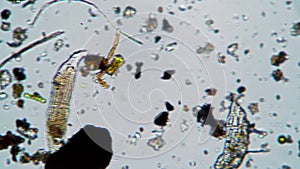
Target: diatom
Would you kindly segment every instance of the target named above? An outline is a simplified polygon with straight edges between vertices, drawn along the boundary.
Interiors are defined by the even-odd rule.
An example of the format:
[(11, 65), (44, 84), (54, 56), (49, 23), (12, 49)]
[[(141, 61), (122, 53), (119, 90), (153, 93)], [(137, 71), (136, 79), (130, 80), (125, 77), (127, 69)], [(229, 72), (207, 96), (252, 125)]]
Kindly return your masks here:
[(250, 143), (250, 133), (254, 132), (264, 136), (268, 133), (261, 131), (254, 128), (254, 124), (250, 124), (249, 120), (247, 119), (247, 115), (245, 111), (239, 103), (240, 98), (244, 95), (238, 95), (231, 93), (228, 98), (231, 103), (227, 117), (226, 124), (226, 134), (224, 146), (223, 151), (218, 157), (214, 165), (214, 169), (235, 169), (239, 167), (243, 161), (244, 157), (249, 153), (268, 152), (270, 150), (247, 150)]
[(25, 92), (24, 97), (30, 99), (37, 101), (41, 103), (46, 103), (46, 99), (42, 97), (39, 93), (35, 92), (32, 94), (26, 93)]
[(54, 152), (59, 149), (64, 142), (64, 138), (66, 133), (67, 122), (70, 111), (70, 101), (72, 94), (77, 68), (80, 61), (83, 57), (87, 55), (86, 50), (80, 50), (73, 53), (59, 68), (53, 79), (53, 87), (52, 87), (49, 105), (47, 111), (47, 120), (46, 127), (48, 140), (48, 144), (50, 151)]

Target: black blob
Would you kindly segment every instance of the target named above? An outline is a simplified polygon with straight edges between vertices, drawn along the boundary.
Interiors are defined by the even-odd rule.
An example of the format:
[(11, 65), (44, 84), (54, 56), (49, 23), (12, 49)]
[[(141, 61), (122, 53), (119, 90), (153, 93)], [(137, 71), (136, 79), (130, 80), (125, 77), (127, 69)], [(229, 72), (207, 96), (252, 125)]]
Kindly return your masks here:
[(155, 117), (154, 124), (160, 126), (166, 126), (168, 119), (168, 117), (169, 113), (164, 111), (165, 112), (162, 112)]
[(24, 119), (20, 120), (22, 119), (17, 119), (16, 122), (16, 126), (17, 128), (21, 128), (25, 130), (28, 130), (29, 129), (31, 124), (27, 122), (27, 120), (25, 117)]
[(211, 105), (212, 104), (203, 104), (205, 105), (201, 106), (201, 108), (197, 113), (197, 122), (202, 124), (202, 127), (206, 121), (207, 118), (209, 113), (210, 113)]
[(113, 155), (112, 150), (112, 139), (108, 130), (104, 128), (96, 127), (91, 125), (87, 125), (78, 132), (69, 140), (67, 144), (66, 144), (56, 152), (50, 155), (46, 162), (45, 169), (105, 169), (109, 164)]
[(161, 39), (161, 36), (156, 36), (154, 39), (154, 43), (158, 43)]
[(163, 77), (162, 75), (161, 79), (166, 80), (172, 79), (170, 78), (172, 77), (170, 73), (166, 72), (164, 72)]
[(237, 92), (240, 94), (246, 91), (246, 88), (243, 86), (241, 86), (237, 88)]
[(12, 12), (8, 9), (4, 9), (1, 13), (1, 18), (5, 20), (6, 20), (10, 17), (11, 13)]
[(174, 110), (174, 106), (167, 101), (166, 100), (165, 105), (167, 110), (169, 111), (173, 111)]
[(135, 73), (135, 79), (139, 79), (141, 76), (141, 71), (139, 71)]
[(24, 72), (25, 72), (24, 68), (15, 68), (13, 69), (13, 73), (14, 75), (16, 80), (21, 81), (26, 79), (26, 76)]

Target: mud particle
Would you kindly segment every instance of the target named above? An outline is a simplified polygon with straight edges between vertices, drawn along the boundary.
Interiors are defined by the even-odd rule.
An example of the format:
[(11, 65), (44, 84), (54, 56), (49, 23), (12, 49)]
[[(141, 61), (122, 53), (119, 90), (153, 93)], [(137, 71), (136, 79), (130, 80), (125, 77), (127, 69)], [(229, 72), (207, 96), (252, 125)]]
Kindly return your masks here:
[(245, 92), (246, 91), (246, 87), (242, 86), (241, 86), (237, 88), (237, 92), (240, 94)]
[(274, 66), (279, 66), (283, 63), (288, 59), (287, 56), (286, 52), (282, 51), (280, 51), (279, 54), (275, 55), (274, 54), (271, 58), (271, 64)]
[(165, 104), (167, 111), (173, 111), (174, 109), (174, 107), (170, 102), (166, 101)]
[(3, 9), (5, 10), (2, 10), (1, 14), (1, 18), (5, 20), (6, 20), (10, 17), (11, 13), (12, 12), (8, 9)]
[(26, 79), (26, 76), (24, 72), (26, 71), (24, 70), (26, 69), (17, 67), (13, 69), (13, 74), (14, 76), (17, 81), (21, 81)]
[(163, 77), (162, 75), (161, 79), (166, 80), (167, 80), (171, 79), (173, 74), (175, 74), (175, 70), (166, 70), (165, 72), (164, 70)]
[(163, 126), (162, 127), (167, 125), (169, 113), (165, 111), (160, 113), (154, 118), (154, 124), (159, 126)]
[(104, 128), (96, 127), (91, 125), (87, 125), (81, 129), (73, 136), (69, 140), (67, 144), (66, 144), (56, 152), (50, 155), (46, 162), (45, 169), (75, 169), (73, 168), (80, 169), (105, 169), (109, 164), (111, 160), (113, 154), (112, 147), (112, 139), (108, 130)]
[(277, 69), (273, 71), (271, 75), (272, 75), (273, 79), (277, 82), (283, 80), (284, 78), (283, 72), (279, 69)]
[(215, 96), (217, 92), (217, 89), (213, 88), (207, 88), (206, 90), (205, 88), (205, 93), (206, 91), (207, 95), (211, 96)]

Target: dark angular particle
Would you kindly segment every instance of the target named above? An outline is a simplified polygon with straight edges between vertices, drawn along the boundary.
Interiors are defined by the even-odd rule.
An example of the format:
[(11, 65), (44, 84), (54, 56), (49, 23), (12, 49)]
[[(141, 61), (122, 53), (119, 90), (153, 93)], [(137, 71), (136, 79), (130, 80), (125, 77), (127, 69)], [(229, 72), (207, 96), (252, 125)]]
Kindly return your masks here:
[(23, 68), (19, 68), (17, 67), (13, 69), (13, 74), (15, 78), (17, 81), (21, 81), (26, 79), (26, 76), (24, 72), (25, 72), (25, 69)]
[(12, 12), (8, 9), (3, 9), (5, 10), (2, 10), (1, 14), (1, 18), (5, 20), (6, 20), (10, 17), (11, 13)]
[(161, 39), (161, 36), (156, 36), (154, 39), (154, 43), (158, 43)]
[(135, 74), (135, 79), (139, 79), (141, 76), (141, 71), (137, 72)]
[(169, 111), (173, 111), (174, 110), (174, 106), (170, 103), (167, 101), (166, 100), (165, 105), (167, 110)]
[(30, 127), (30, 123), (28, 123), (26, 118), (22, 119), (21, 121), (21, 119), (17, 119), (15, 123), (16, 123), (16, 127), (18, 128), (22, 128), (24, 130), (28, 130)]
[(271, 64), (274, 66), (281, 66), (279, 65), (283, 63), (287, 60), (287, 56), (286, 52), (282, 51), (280, 51), (278, 55), (273, 55), (271, 58)]
[(154, 119), (154, 124), (160, 126), (165, 126), (167, 125), (169, 113), (164, 111), (164, 112), (159, 113)]
[(96, 127), (91, 125), (87, 125), (78, 132), (69, 140), (67, 144), (66, 144), (56, 152), (50, 155), (46, 162), (45, 169), (105, 169), (109, 164), (111, 160), (113, 154), (112, 147), (112, 139), (108, 130), (104, 128)]
[(273, 71), (271, 75), (272, 75), (273, 79), (277, 82), (284, 79), (284, 77), (283, 72), (279, 69), (277, 69)]
[(13, 134), (12, 133), (11, 131), (7, 131), (6, 135), (0, 135), (0, 150), (2, 150), (6, 149), (10, 146), (17, 145), (22, 143), (26, 140), (24, 138)]
[(242, 86), (241, 86), (237, 88), (237, 92), (240, 94), (246, 91), (246, 87)]
[(161, 79), (166, 80), (167, 80), (171, 79), (173, 74), (175, 73), (175, 70), (166, 70), (165, 72), (164, 70), (163, 77), (162, 75)]
[(161, 79), (166, 80), (172, 79), (170, 78), (173, 76), (170, 76), (172, 75), (167, 72), (164, 72), (163, 77), (162, 75)]
[(197, 119), (197, 122), (202, 124), (202, 126), (203, 126), (207, 118), (209, 113), (210, 113), (211, 105), (212, 104), (206, 104), (202, 105), (200, 110), (197, 112), (197, 117), (196, 115)]
[(173, 32), (174, 28), (173, 27), (169, 22), (168, 20), (164, 18), (162, 22), (162, 30), (168, 32), (169, 33)]

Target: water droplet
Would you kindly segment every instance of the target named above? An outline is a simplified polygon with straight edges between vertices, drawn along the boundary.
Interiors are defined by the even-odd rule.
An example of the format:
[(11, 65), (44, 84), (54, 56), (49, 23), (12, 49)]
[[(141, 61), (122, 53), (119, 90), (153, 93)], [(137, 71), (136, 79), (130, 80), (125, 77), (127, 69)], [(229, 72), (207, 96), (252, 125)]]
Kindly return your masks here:
[(3, 106), (4, 111), (5, 110), (9, 110), (10, 108), (10, 106), (6, 104), (4, 105)]
[(159, 59), (159, 55), (157, 53), (153, 53), (152, 52), (151, 57), (154, 61), (157, 61)]
[(3, 100), (7, 98), (8, 96), (8, 94), (4, 92), (1, 92), (0, 95), (0, 100)]

